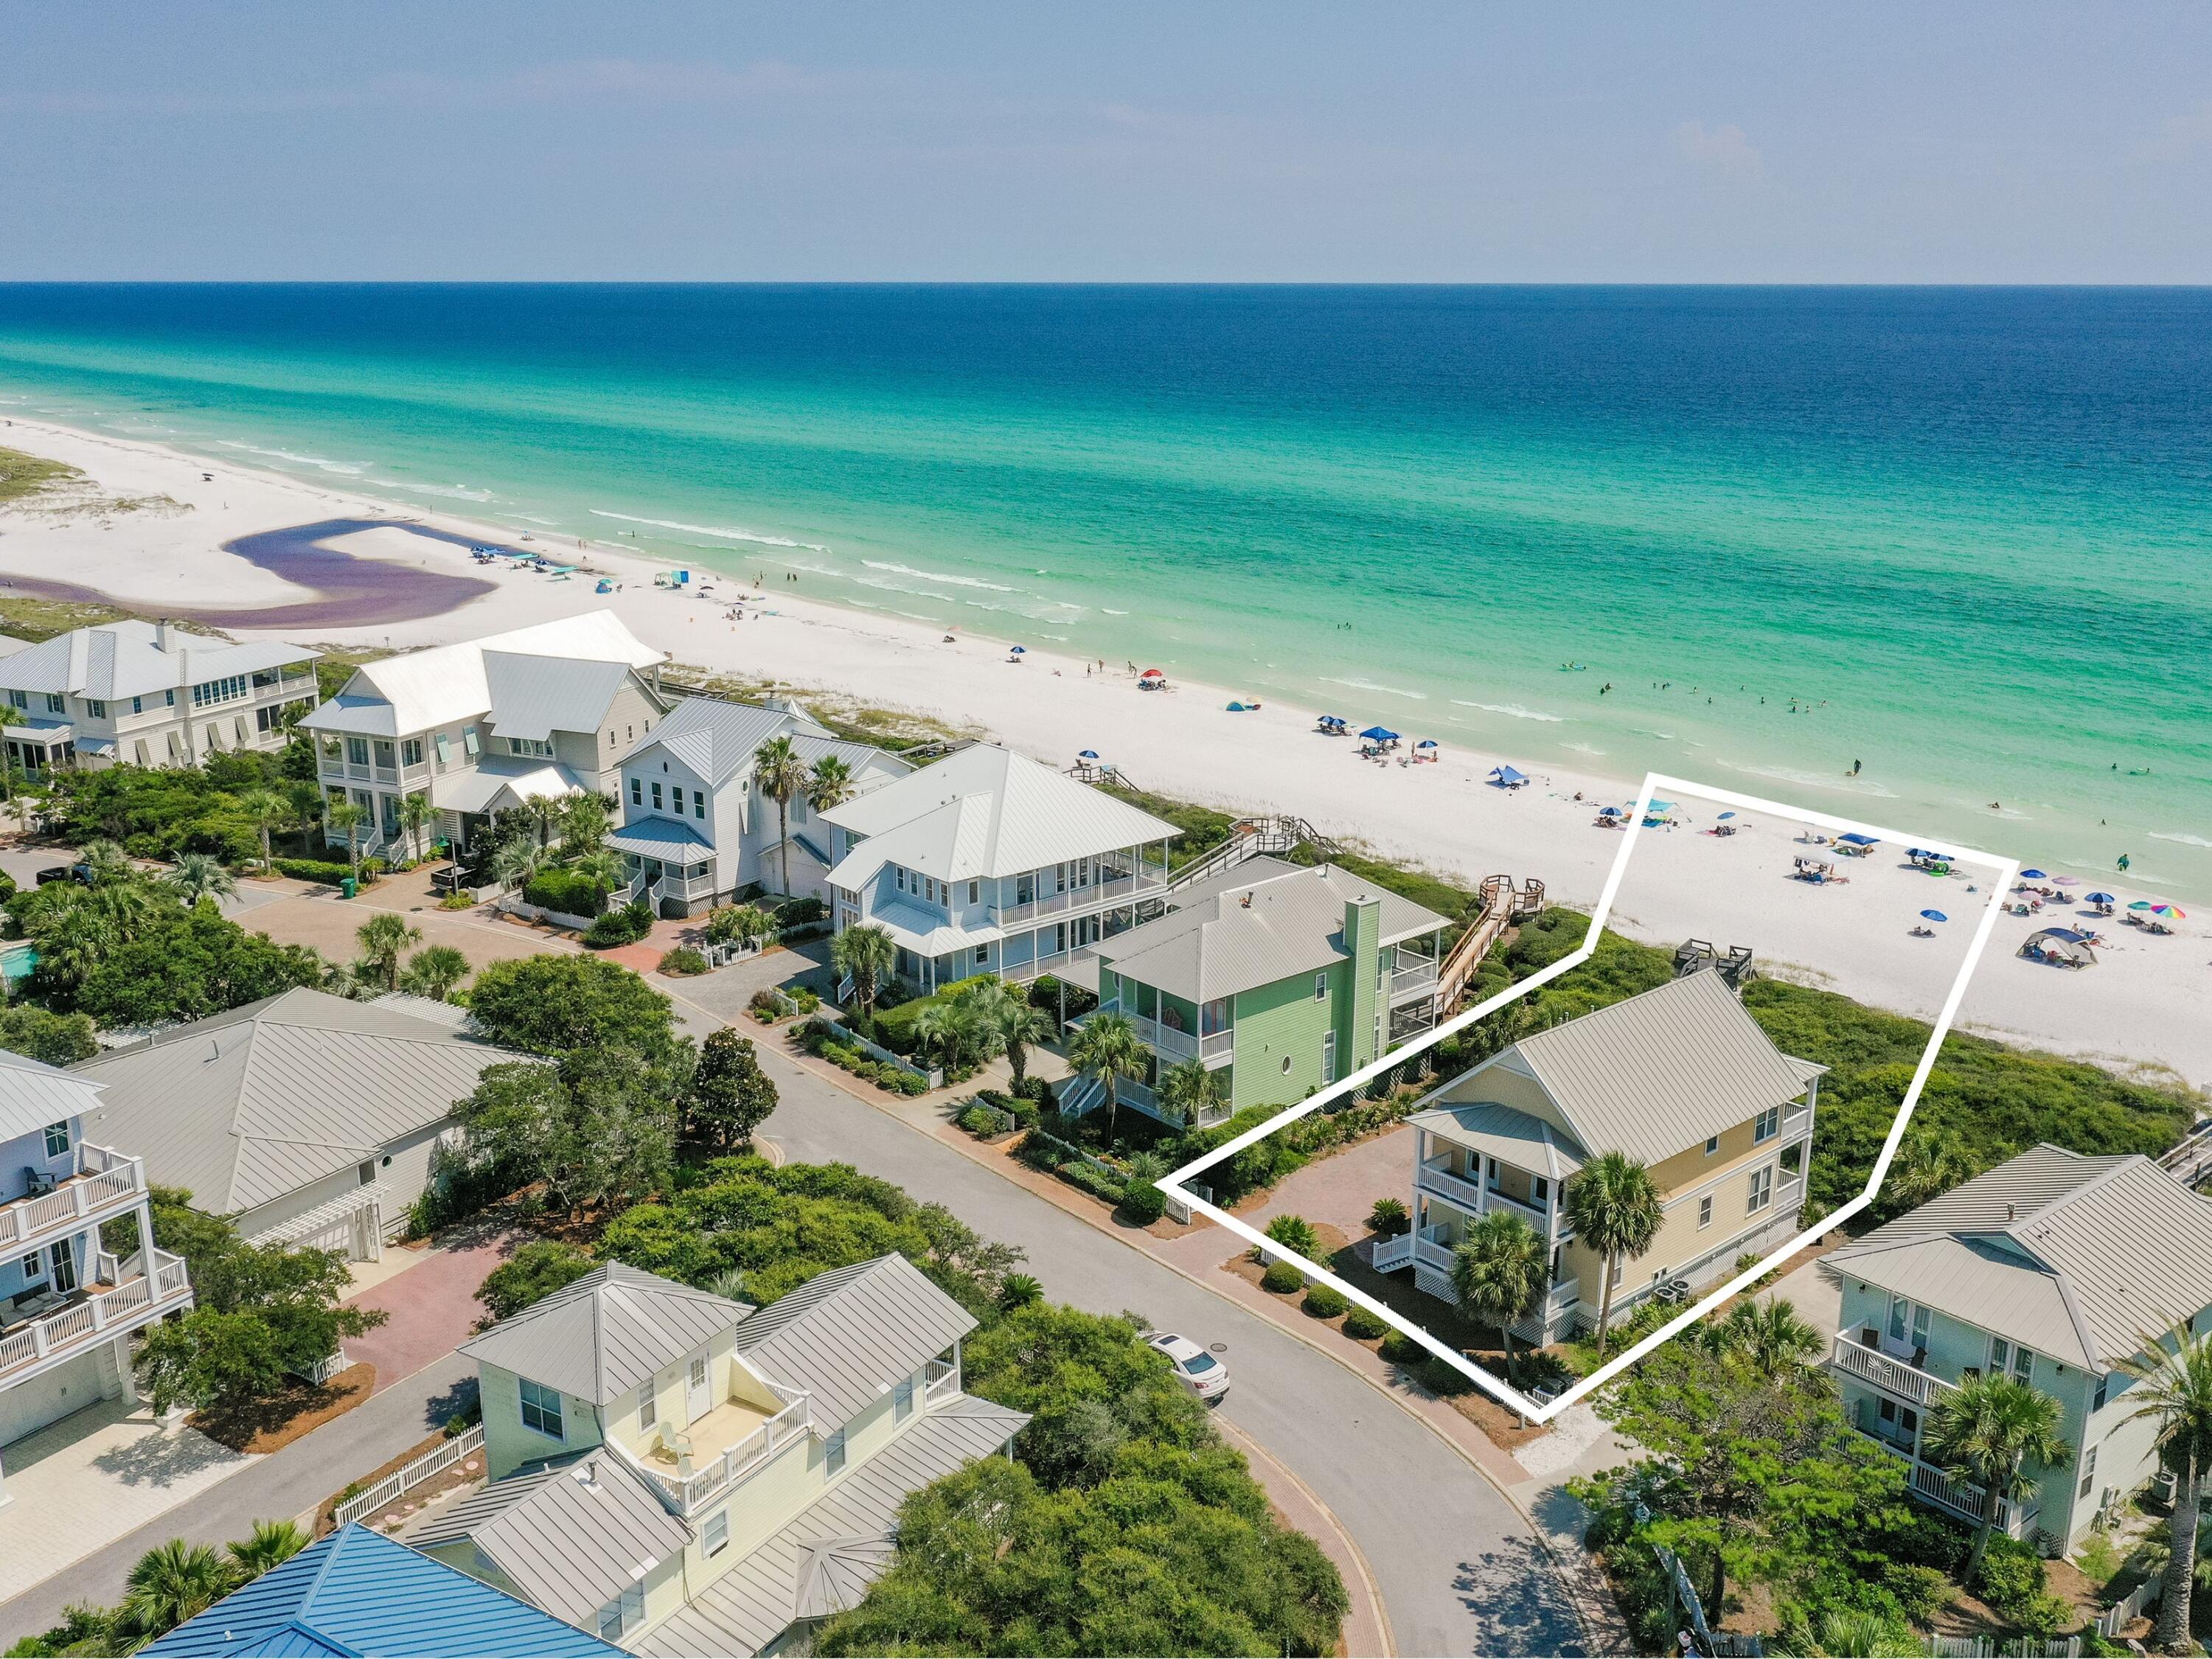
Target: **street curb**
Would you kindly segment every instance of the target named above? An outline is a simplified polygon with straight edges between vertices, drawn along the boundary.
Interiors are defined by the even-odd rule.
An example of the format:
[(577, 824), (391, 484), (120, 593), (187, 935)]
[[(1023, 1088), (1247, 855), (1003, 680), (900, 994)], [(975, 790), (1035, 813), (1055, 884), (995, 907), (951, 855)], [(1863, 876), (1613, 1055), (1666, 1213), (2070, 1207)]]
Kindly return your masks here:
[[(1328, 1522), (1352, 1555), (1382, 1634), (1382, 1659), (1394, 1659), (1399, 1651), (1386, 1605), (1363, 1550), (1356, 1539), (1333, 1510), (1296, 1472), (1282, 1462), (1261, 1442), (1231, 1421), (1226, 1421), (1217, 1431), (1237, 1443), (1249, 1461), (1263, 1461), (1294, 1486)], [(1352, 1659), (1364, 1659), (1363, 1656), (1353, 1655)]]

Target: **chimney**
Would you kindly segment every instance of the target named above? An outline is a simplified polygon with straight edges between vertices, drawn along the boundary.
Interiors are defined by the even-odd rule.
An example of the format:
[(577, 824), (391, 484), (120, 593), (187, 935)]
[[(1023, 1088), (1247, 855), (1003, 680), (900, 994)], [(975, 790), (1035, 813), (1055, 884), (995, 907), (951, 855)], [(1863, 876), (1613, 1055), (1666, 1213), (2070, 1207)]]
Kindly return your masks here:
[(168, 649), (169, 624), (166, 617), (155, 622), (155, 643), (157, 649), (165, 652)]
[(2016, 1205), (2008, 1202), (2007, 1208), (2007, 1219), (2009, 1223), (2016, 1218)]

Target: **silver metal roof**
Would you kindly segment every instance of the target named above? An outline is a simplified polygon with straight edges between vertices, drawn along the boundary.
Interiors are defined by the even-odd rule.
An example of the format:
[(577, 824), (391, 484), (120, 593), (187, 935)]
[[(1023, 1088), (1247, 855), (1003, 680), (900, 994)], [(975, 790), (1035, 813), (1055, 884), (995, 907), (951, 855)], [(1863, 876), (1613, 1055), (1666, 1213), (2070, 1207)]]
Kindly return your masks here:
[(823, 1430), (834, 1430), (878, 1400), (891, 1383), (914, 1372), (976, 1327), (975, 1318), (902, 1256), (893, 1254), (822, 1273), (746, 1320), (737, 1330), (736, 1349), (761, 1375), (811, 1394), (814, 1421)]
[(2143, 1338), (2212, 1306), (2212, 1205), (2141, 1156), (2086, 1157), (2046, 1143), (2031, 1150), (1832, 1253), (1829, 1271), (1899, 1293), (2062, 1360), (2103, 1370), (2144, 1348)]
[(504, 805), (515, 805), (539, 797), (560, 797), (584, 791), (587, 786), (572, 769), (550, 760), (509, 756), (486, 756), (475, 769), (435, 775), (432, 782), (432, 803), (440, 809), (475, 813), (489, 812)]
[(607, 836), (607, 844), (613, 849), (661, 860), (689, 863), (713, 857), (716, 849), (684, 824), (665, 817), (641, 816), (629, 821)]
[(1386, 944), (1433, 932), (1447, 924), (1444, 918), (1400, 896), (1329, 865), (1306, 867), (1261, 858), (1240, 867), (1234, 880), (1223, 877), (1175, 895), (1177, 909), (1105, 940), (1095, 947), (1101, 961), (1147, 985), (1197, 1002), (1224, 997), (1331, 966), (1349, 955), (1342, 933), (1346, 905), (1371, 900), (1378, 905), (1378, 938)]
[(1495, 1103), (1442, 1104), (1413, 1115), (1407, 1121), (1462, 1147), (1487, 1154), (1513, 1166), (1559, 1181), (1583, 1167), (1587, 1152), (1549, 1123), (1517, 1109)]
[(1534, 1077), (1589, 1152), (1622, 1152), (1647, 1163), (1657, 1163), (1802, 1095), (1826, 1068), (1785, 1054), (1770, 1040), (1716, 971), (1702, 970), (1524, 1038), (1437, 1092), (1443, 1101), (1480, 1102), (1481, 1078), (1494, 1066)]
[(952, 882), (1010, 875), (1170, 838), (1176, 828), (1106, 793), (995, 744), (978, 743), (821, 814), (827, 821), (866, 840), (851, 849), (828, 877), (832, 884), (850, 890), (866, 885), (886, 860)]
[(443, 1019), (428, 1019), (383, 1002), (356, 1002), (303, 988), (173, 1029), (139, 1043), (80, 1062), (71, 1074), (105, 1086), (97, 1109), (88, 1120), (88, 1137), (143, 1157), (151, 1180), (190, 1189), (201, 1206), (220, 1214), (253, 1209), (368, 1159), (390, 1142), (442, 1122), (489, 1065), (520, 1057), (471, 1038)]
[(746, 1305), (620, 1263), (607, 1263), (460, 1346), (459, 1352), (603, 1407), (745, 1319), (752, 1310)]
[(680, 699), (647, 735), (627, 750), (621, 758), (624, 764), (656, 746), (664, 748), (711, 787), (717, 787), (750, 766), (760, 745), (780, 735), (828, 739), (832, 734), (798, 705), (781, 702), (762, 706), (707, 697), (691, 696)]
[(463, 1499), (408, 1542), (422, 1551), (467, 1539), (501, 1571), (524, 1597), (549, 1613), (582, 1628), (595, 1628), (595, 1614), (649, 1568), (683, 1549), (693, 1534), (688, 1522), (668, 1510), (618, 1453), (604, 1447), (518, 1471)]
[[(311, 661), (322, 654), (310, 648), (270, 639), (238, 643), (135, 620), (76, 629), (0, 658), (0, 686), (34, 692), (60, 693), (112, 701), (179, 689), (219, 678)], [(301, 679), (301, 687), (312, 689), (312, 680)]]
[(889, 1562), (898, 1508), (911, 1493), (1004, 1447), (1029, 1421), (1028, 1415), (963, 1395), (930, 1409), (832, 1486), (825, 1495), (637, 1642), (635, 1652), (677, 1659), (708, 1653), (750, 1659), (797, 1620), (849, 1608)]
[[(102, 1086), (99, 1082), (5, 1049), (0, 1049), (0, 1141), (32, 1133), (78, 1115), (96, 1113)], [(114, 1150), (129, 1152), (136, 1149), (118, 1144)]]
[(623, 661), (588, 660), (485, 649), (483, 654), (492, 728), (499, 736), (545, 741), (556, 731), (597, 734), (616, 696), (632, 676), (631, 667)]

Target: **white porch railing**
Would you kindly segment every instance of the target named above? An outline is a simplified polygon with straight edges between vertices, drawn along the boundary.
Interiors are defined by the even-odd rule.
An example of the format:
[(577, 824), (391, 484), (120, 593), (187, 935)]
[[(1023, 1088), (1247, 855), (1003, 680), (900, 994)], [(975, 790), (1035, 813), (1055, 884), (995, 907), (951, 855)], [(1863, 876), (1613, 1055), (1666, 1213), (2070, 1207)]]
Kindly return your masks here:
[(1091, 1013), (1069, 1023), (1076, 1028), (1101, 1013), (1115, 1012), (1129, 1021), (1141, 1041), (1170, 1061), (1200, 1058), (1226, 1060), (1233, 1054), (1234, 1030), (1223, 1030), (1200, 1036), (1127, 1009), (1118, 998), (1107, 1001)]
[(105, 1147), (82, 1142), (75, 1149), (74, 1170), (53, 1191), (0, 1205), (0, 1252), (21, 1250), (48, 1235), (81, 1228), (110, 1206), (133, 1200), (146, 1191), (143, 1159), (126, 1157)]
[[(0, 1377), (136, 1328), (189, 1297), (190, 1285), (183, 1260), (155, 1249), (154, 1275), (142, 1275), (115, 1284), (111, 1290), (86, 1296), (0, 1339)], [(95, 1259), (94, 1270), (101, 1279), (111, 1280), (120, 1272), (113, 1257), (103, 1254)]]
[(1954, 1391), (1955, 1386), (1923, 1370), (1862, 1344), (1847, 1333), (1838, 1332), (1833, 1340), (1832, 1364), (1838, 1370), (1917, 1406), (1928, 1407), (1943, 1394)]
[(1390, 981), (1390, 997), (1395, 1000), (1410, 993), (1432, 988), (1437, 981), (1438, 965), (1434, 958), (1417, 958), (1409, 963), (1402, 957), (1392, 973)]
[[(1937, 1468), (1915, 1459), (1911, 1462), (1912, 1491), (1916, 1496), (1972, 1522), (1980, 1520), (1986, 1495), (1982, 1489), (1952, 1479)], [(1997, 1527), (2009, 1537), (2018, 1539), (2031, 1536), (2040, 1510), (2024, 1507), (2009, 1500), (2000, 1500)]]
[(1443, 1273), (1450, 1272), (1455, 1252), (1443, 1240), (1444, 1229), (1437, 1224), (1418, 1231), (1398, 1236), (1376, 1246), (1371, 1260), (1377, 1271), (1389, 1272), (1410, 1264)]
[(404, 1466), (333, 1509), (333, 1524), (341, 1528), (371, 1513), (483, 1448), (485, 1435), (483, 1426), (479, 1423)]
[(940, 1358), (930, 1360), (926, 1366), (924, 1395), (926, 1401), (937, 1401), (958, 1390), (960, 1370), (957, 1358), (950, 1359)]
[(690, 1474), (668, 1474), (613, 1441), (606, 1443), (646, 1477), (679, 1514), (688, 1514), (744, 1480), (796, 1439), (803, 1437), (811, 1428), (811, 1395), (770, 1385), (778, 1397), (788, 1403), (750, 1433)]
[(1480, 1211), (1484, 1194), (1482, 1188), (1475, 1182), (1452, 1173), (1441, 1162), (1424, 1161), (1417, 1168), (1416, 1182), (1418, 1186), (1473, 1212)]
[(1025, 902), (988, 907), (991, 920), (1000, 927), (1014, 926), (1036, 920), (1126, 902), (1142, 897), (1165, 895), (1169, 886), (1164, 876), (1148, 870), (1145, 873), (1109, 878)]

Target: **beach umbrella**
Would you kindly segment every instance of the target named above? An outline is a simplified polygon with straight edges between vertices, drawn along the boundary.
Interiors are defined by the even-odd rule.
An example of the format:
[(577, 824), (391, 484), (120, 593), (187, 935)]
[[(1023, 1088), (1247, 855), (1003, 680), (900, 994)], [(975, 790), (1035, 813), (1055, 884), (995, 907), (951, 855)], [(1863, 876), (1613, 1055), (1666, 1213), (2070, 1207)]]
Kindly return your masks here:
[(2179, 907), (2165, 903), (2152, 905), (2153, 914), (2177, 920), (2185, 919), (2186, 913)]
[(1365, 729), (1359, 733), (1362, 738), (1376, 741), (1394, 741), (1399, 739), (1400, 734), (1377, 725)]
[(2045, 872), (2035, 868), (2028, 868), (2019, 872), (2022, 879), (2042, 879), (2048, 878)]
[(1010, 654), (1014, 655), (1026, 654), (1026, 647), (1020, 645), (1015, 645), (1011, 647)]
[(1425, 750), (1437, 748), (1438, 745), (1436, 740), (1431, 739), (1421, 739), (1415, 744), (1416, 748)]
[(1617, 807), (1608, 806), (1601, 809), (1598, 815), (1602, 817), (1618, 817), (1625, 816), (1623, 810)]
[(1923, 909), (1919, 914), (1922, 918), (1938, 922), (1948, 922), (1948, 917), (1944, 913), (1933, 909)]
[(2055, 885), (2069, 887), (2080, 884), (2078, 878), (2063, 876), (2059, 876), (2052, 878)]
[(1094, 761), (1099, 758), (1098, 751), (1091, 749), (1086, 749), (1079, 752), (1079, 759)]
[(2148, 911), (2154, 908), (2151, 901), (2139, 900), (2130, 902), (2127, 908), (2131, 911)]
[(1139, 678), (1146, 679), (1159, 678), (1164, 678), (1164, 672), (1156, 667), (1146, 669)]
[(1318, 723), (1324, 726), (1342, 726), (1347, 724), (1343, 718), (1332, 714), (1324, 714), (1321, 716)]
[(2109, 903), (2114, 902), (2114, 896), (2106, 892), (2091, 892), (2084, 896), (2087, 902), (2098, 903)]
[(1720, 813), (1717, 821), (1725, 821), (1733, 819), (1736, 817), (1736, 813), (1731, 811)]

